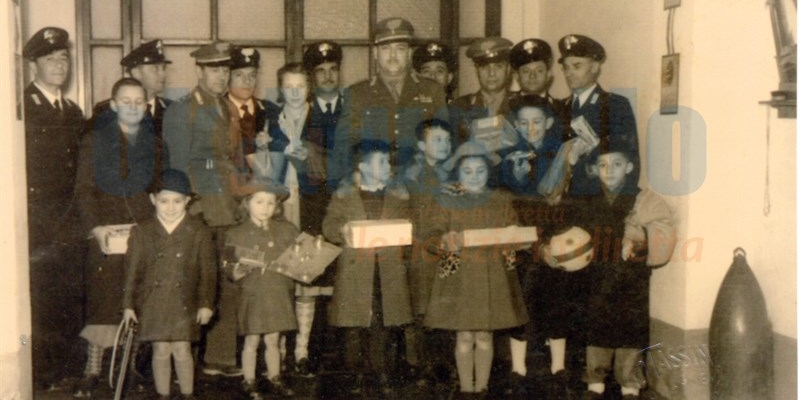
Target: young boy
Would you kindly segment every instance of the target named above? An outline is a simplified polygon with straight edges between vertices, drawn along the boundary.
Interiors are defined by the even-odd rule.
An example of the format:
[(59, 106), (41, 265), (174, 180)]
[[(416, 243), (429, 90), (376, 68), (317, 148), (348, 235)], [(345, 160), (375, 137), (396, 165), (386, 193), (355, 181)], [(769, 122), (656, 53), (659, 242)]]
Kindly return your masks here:
[[(421, 122), (416, 128), (417, 146), (419, 150), (404, 173), (407, 187), (410, 193), (411, 218), (414, 229), (414, 241), (411, 264), (408, 273), (412, 305), (416, 323), (407, 326), (405, 331), (406, 351), (406, 362), (419, 372), (417, 382), (418, 386), (427, 386), (435, 377), (434, 367), (448, 365), (451, 357), (448, 350), (452, 347), (441, 342), (447, 339), (436, 332), (422, 328), (422, 324), (430, 295), (431, 286), (435, 276), (438, 259), (425, 250), (425, 240), (421, 234), (426, 225), (430, 220), (428, 214), (438, 209), (435, 204), (434, 196), (441, 191), (441, 185), (447, 181), (449, 173), (442, 165), (450, 156), (452, 149), (452, 128), (445, 120), (429, 119)], [(443, 353), (440, 349), (448, 349)]]
[[(514, 331), (510, 336), (511, 372), (507, 393), (524, 394), (527, 372), (526, 357), (528, 340), (540, 345), (547, 342), (550, 354), (550, 376), (545, 380), (549, 398), (560, 398), (566, 395), (569, 377), (566, 370), (566, 354), (567, 338), (575, 327), (579, 326), (580, 318), (575, 311), (580, 302), (574, 293), (579, 293), (585, 272), (570, 273), (550, 267), (540, 261), (538, 252), (533, 248), (528, 251), (518, 252), (518, 269), (531, 321), (525, 328)], [(561, 124), (546, 98), (536, 95), (520, 95), (511, 101), (513, 124), (520, 137), (518, 145), (506, 151), (501, 170), (502, 181), (515, 195), (514, 205), (523, 226), (537, 226), (542, 241), (565, 224), (566, 205), (549, 202), (538, 193), (537, 186), (550, 167), (562, 142)]]
[(591, 275), (587, 305), (587, 352), (586, 356), (588, 387), (583, 399), (601, 399), (605, 388), (604, 379), (613, 366), (616, 381), (620, 384), (623, 400), (639, 399), (639, 392), (645, 383), (639, 364), (642, 352), (649, 342), (649, 279), (652, 268), (662, 266), (669, 261), (675, 244), (674, 224), (670, 207), (650, 190), (640, 190), (632, 178), (635, 168), (633, 150), (627, 141), (610, 136), (603, 139), (590, 156), (590, 172), (598, 176), (602, 193), (587, 198), (581, 208), (584, 228), (592, 234), (594, 243), (594, 259), (587, 269)]
[[(405, 247), (395, 246), (368, 248), (354, 248), (349, 237), (351, 221), (403, 219), (409, 219), (409, 194), (402, 184), (395, 183), (391, 181), (390, 148), (386, 141), (363, 139), (354, 148), (355, 159), (358, 163), (352, 179), (342, 181), (332, 198), (323, 221), (323, 233), (330, 242), (341, 244), (344, 248), (338, 259), (329, 321), (332, 326), (344, 328), (345, 368), (357, 375), (352, 394), (362, 394), (364, 372), (373, 372), (378, 374), (382, 397), (393, 394), (388, 375), (392, 371), (394, 358), (389, 342), (396, 328), (411, 322), (411, 310), (404, 253)], [(362, 361), (368, 361), (369, 369), (362, 368)]]
[(190, 198), (190, 181), (184, 172), (168, 168), (153, 186), (150, 199), (156, 210), (155, 217), (140, 223), (131, 230), (126, 257), (125, 289), (122, 300), (124, 310), (123, 319), (127, 322), (139, 322), (138, 340), (152, 342), (153, 351), (152, 368), (156, 391), (161, 398), (169, 399), (172, 376), (171, 357), (174, 361), (176, 374), (183, 399), (193, 399), (194, 365), (191, 349), (191, 342), (200, 340), (200, 326), (208, 323), (213, 313), (217, 279), (216, 255), (210, 232), (203, 222), (188, 215), (186, 211)]

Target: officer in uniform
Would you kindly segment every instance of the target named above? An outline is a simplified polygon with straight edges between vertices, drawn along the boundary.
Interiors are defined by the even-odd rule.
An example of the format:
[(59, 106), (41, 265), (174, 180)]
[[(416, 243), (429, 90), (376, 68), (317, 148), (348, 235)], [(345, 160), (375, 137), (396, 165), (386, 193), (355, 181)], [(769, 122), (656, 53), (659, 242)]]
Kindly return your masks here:
[[(568, 115), (563, 103), (550, 95), (549, 90), (553, 80), (552, 68), (553, 62), (553, 56), (551, 48), (548, 43), (540, 39), (530, 38), (517, 43), (511, 50), (509, 57), (509, 61), (521, 90), (512, 95), (512, 101), (526, 95), (535, 95), (544, 98), (550, 108), (558, 118), (564, 127), (568, 126)], [(568, 129), (561, 129), (566, 133)]]
[[(231, 60), (231, 47), (229, 43), (216, 41), (190, 53), (195, 60), (198, 83), (188, 95), (173, 103), (168, 109), (164, 117), (163, 136), (169, 158), (169, 168), (181, 170), (189, 175), (193, 192), (199, 197), (188, 212), (194, 215), (201, 214), (205, 222), (212, 229), (219, 255), (224, 245), (225, 230), (236, 223), (235, 214), (238, 203), (234, 193), (237, 172), (230, 149), (232, 145), (229, 129), (230, 119), (229, 107), (223, 95), (228, 91)], [(203, 371), (208, 375), (241, 376), (241, 369), (236, 367), (236, 311), (234, 286), (221, 276), (216, 314), (218, 318), (207, 331)]]
[(83, 112), (77, 104), (63, 96), (62, 91), (70, 76), (69, 36), (65, 30), (55, 27), (45, 27), (34, 34), (23, 47), (23, 56), (29, 63), (34, 79), (24, 90), (24, 100), (29, 241), (31, 269), (32, 303), (34, 342), (34, 376), (38, 384), (46, 384), (64, 378), (72, 366), (77, 367), (82, 354), (73, 344), (83, 324), (81, 313), (81, 282), (74, 277), (80, 276), (85, 232), (80, 232), (73, 200), (77, 163), (77, 152), (84, 126)]
[(411, 23), (404, 19), (395, 17), (380, 21), (375, 27), (373, 55), (377, 66), (377, 76), (355, 84), (349, 88), (351, 100), (345, 102), (336, 130), (334, 172), (335, 178), (341, 178), (353, 171), (351, 147), (363, 138), (383, 140), (391, 145), (391, 163), (394, 168), (403, 167), (412, 157), (416, 147), (415, 128), (422, 120), (435, 117), (444, 120), (448, 119), (444, 89), (439, 84), (417, 76), (410, 67), (411, 50), (414, 29)]
[(509, 54), (513, 43), (502, 37), (489, 37), (477, 40), (468, 47), (466, 54), (474, 63), (480, 86), (477, 92), (457, 98), (453, 103), (458, 114), (452, 120), (452, 124), (458, 132), (458, 143), (464, 142), (469, 138), (469, 125), (474, 119), (506, 115), (511, 111), (508, 103), (509, 95), (508, 87), (511, 81), (511, 72), (509, 62)]
[[(123, 58), (120, 62), (130, 76), (140, 81), (146, 90), (148, 102), (147, 109), (147, 117), (152, 119), (155, 133), (158, 138), (162, 138), (162, 129), (164, 113), (172, 101), (161, 96), (165, 86), (167, 77), (167, 65), (173, 63), (163, 54), (163, 43), (159, 38), (142, 44)], [(105, 112), (110, 109), (110, 98), (96, 104), (92, 113), (93, 123)]]
[(448, 103), (452, 100), (451, 97), (456, 85), (454, 79), (458, 71), (458, 65), (456, 57), (450, 47), (438, 41), (430, 41), (419, 46), (414, 52), (412, 58), (412, 62), (414, 69), (418, 74), (430, 79), (437, 81), (445, 89)]
[[(566, 82), (573, 94), (563, 100), (570, 121), (580, 116), (584, 117), (600, 139), (611, 135), (620, 136), (633, 151), (635, 159), (631, 160), (635, 167), (629, 178), (634, 182), (638, 182), (640, 170), (638, 138), (636, 122), (631, 105), (625, 97), (607, 92), (600, 87), (598, 83), (602, 64), (606, 58), (606, 53), (601, 44), (590, 38), (582, 35), (570, 34), (559, 40), (559, 48), (561, 55), (558, 61), (562, 66)], [(591, 179), (587, 168), (588, 153), (578, 158), (574, 167), (568, 191), (574, 195), (585, 195), (599, 193), (600, 187), (597, 179)], [(589, 150), (578, 148), (575, 153)]]

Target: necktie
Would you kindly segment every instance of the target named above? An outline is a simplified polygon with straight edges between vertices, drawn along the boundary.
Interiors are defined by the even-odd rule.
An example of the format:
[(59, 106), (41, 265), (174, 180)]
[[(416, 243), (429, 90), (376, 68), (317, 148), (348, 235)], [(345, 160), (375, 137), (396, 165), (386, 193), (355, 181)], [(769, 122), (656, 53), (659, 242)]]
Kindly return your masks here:
[(393, 98), (396, 103), (399, 102), (400, 94), (398, 88), (398, 86), (399, 82), (390, 82), (389, 84), (391, 95), (392, 93)]
[(240, 108), (243, 112), (242, 116), (240, 120), (240, 126), (243, 136), (254, 132), (255, 124), (255, 118), (253, 114), (249, 110), (248, 106), (243, 104)]
[(572, 107), (572, 112), (573, 116), (578, 114), (580, 109), (580, 101), (578, 96), (573, 96)]
[(331, 116), (333, 112), (332, 109), (332, 103), (328, 102), (326, 104), (326, 108), (325, 113), (327, 116)]
[(62, 114), (62, 109), (60, 99), (56, 99), (54, 102), (54, 106), (56, 110), (59, 114)]

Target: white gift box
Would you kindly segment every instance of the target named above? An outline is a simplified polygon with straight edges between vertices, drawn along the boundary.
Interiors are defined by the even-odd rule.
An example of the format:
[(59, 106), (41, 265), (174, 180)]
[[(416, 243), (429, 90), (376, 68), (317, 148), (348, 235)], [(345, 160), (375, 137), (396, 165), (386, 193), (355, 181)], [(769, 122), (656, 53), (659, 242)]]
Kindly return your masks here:
[(595, 148), (599, 143), (599, 139), (597, 133), (593, 129), (584, 116), (581, 115), (571, 121), (570, 125), (574, 133), (582, 140), (587, 144), (589, 148), (587, 152)]
[(394, 220), (367, 220), (353, 221), (349, 222), (347, 231), (349, 242), (353, 248), (373, 248), (410, 245), (412, 241), (412, 225), (410, 221), (402, 219)]
[(105, 226), (108, 231), (104, 239), (108, 252), (105, 254), (124, 254), (127, 252), (128, 240), (132, 226), (136, 224), (121, 224), (117, 225), (109, 225)]
[(473, 247), (512, 244), (519, 244), (532, 243), (538, 241), (536, 227), (524, 227), (510, 226), (512, 227), (465, 230), (461, 233), (464, 247)]

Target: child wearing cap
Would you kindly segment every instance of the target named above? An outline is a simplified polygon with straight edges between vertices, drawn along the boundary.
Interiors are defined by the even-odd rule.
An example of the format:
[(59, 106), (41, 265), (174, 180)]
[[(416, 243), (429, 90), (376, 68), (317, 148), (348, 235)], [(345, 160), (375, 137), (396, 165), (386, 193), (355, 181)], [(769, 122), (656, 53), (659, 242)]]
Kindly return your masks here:
[(112, 347), (119, 322), (120, 296), (124, 282), (124, 252), (110, 249), (108, 239), (117, 225), (138, 223), (150, 218), (152, 211), (147, 190), (161, 171), (161, 141), (156, 137), (152, 124), (144, 119), (147, 95), (141, 83), (133, 78), (122, 78), (113, 85), (110, 108), (98, 117), (91, 133), (84, 138), (80, 146), (77, 180), (75, 189), (81, 224), (91, 240), (85, 271), (86, 283), (86, 325), (80, 335), (88, 342), (87, 355), (84, 377), (75, 390), (74, 397), (90, 397), (101, 372), (103, 354), (107, 348)]
[(226, 251), (222, 258), (226, 276), (237, 283), (239, 290), (237, 309), (238, 328), (239, 334), (245, 335), (242, 356), (242, 367), (244, 375), (243, 389), (250, 399), (261, 399), (256, 382), (256, 353), (262, 338), (265, 344), (265, 358), (268, 378), (273, 392), (282, 397), (292, 396), (293, 391), (285, 385), (280, 376), (280, 333), (297, 329), (294, 311), (294, 281), (286, 276), (272, 271), (251, 267), (241, 263), (237, 249), (246, 249), (264, 252), (263, 260), (267, 263), (276, 259), (293, 244), (299, 233), (297, 227), (280, 216), (282, 203), (290, 194), (285, 188), (268, 183), (261, 184), (255, 183), (253, 187), (254, 192), (244, 197), (238, 211), (244, 219), (242, 223), (226, 232)]
[[(351, 391), (352, 395), (363, 394), (363, 376), (365, 372), (377, 373), (382, 396), (390, 396), (393, 391), (388, 374), (394, 370), (391, 338), (396, 336), (400, 327), (412, 320), (407, 274), (407, 247), (401, 246), (354, 248), (349, 233), (352, 221), (410, 219), (409, 194), (402, 183), (391, 180), (390, 149), (389, 144), (383, 141), (371, 139), (361, 139), (353, 150), (357, 161), (356, 170), (351, 179), (343, 181), (333, 195), (323, 222), (323, 233), (330, 242), (341, 244), (344, 248), (338, 259), (333, 296), (331, 300), (329, 323), (333, 326), (344, 328), (345, 368), (357, 375)], [(363, 365), (364, 361), (368, 362), (369, 368)]]
[(460, 234), (466, 230), (507, 227), (517, 224), (517, 215), (512, 206), (511, 199), (504, 191), (489, 190), (488, 183), (492, 168), (500, 162), (499, 155), (488, 153), (480, 143), (470, 141), (461, 145), (445, 165), (457, 177), (458, 183), (445, 192), (436, 196), (436, 212), (431, 213), (422, 235), (441, 244), (435, 248), (442, 256), (432, 287), (424, 324), (430, 328), (456, 331), (455, 361), (460, 383), (460, 396), (465, 398), (476, 395), (485, 397), (488, 387), (493, 355), (493, 331), (519, 327), (529, 321), (513, 261), (513, 251), (517, 246), (496, 245), (464, 247)]
[(126, 258), (125, 288), (122, 299), (123, 318), (126, 323), (139, 323), (138, 340), (152, 342), (153, 351), (152, 366), (156, 392), (163, 399), (169, 398), (172, 375), (171, 360), (174, 364), (182, 398), (193, 399), (194, 363), (191, 351), (191, 343), (200, 339), (200, 326), (208, 323), (213, 313), (217, 279), (216, 255), (210, 232), (201, 221), (187, 214), (186, 209), (190, 199), (190, 185), (188, 177), (182, 171), (167, 169), (154, 184), (149, 197), (156, 210), (155, 218), (143, 221), (131, 229)]
[[(594, 258), (587, 268), (590, 277), (587, 303), (586, 338), (588, 346), (586, 352), (588, 391), (584, 394), (584, 399), (601, 399), (605, 388), (605, 378), (613, 367), (615, 378), (622, 388), (623, 400), (637, 400), (645, 382), (641, 368), (641, 350), (649, 344), (649, 280), (651, 269), (662, 266), (669, 261), (675, 244), (674, 222), (670, 208), (662, 199), (650, 190), (640, 190), (631, 176), (635, 168), (633, 155), (634, 149), (622, 138), (609, 137), (602, 140), (590, 156), (590, 171), (597, 176), (602, 190), (599, 194), (583, 199), (579, 207), (583, 228), (591, 233), (594, 244)], [(553, 266), (554, 260), (546, 254), (544, 259)]]

